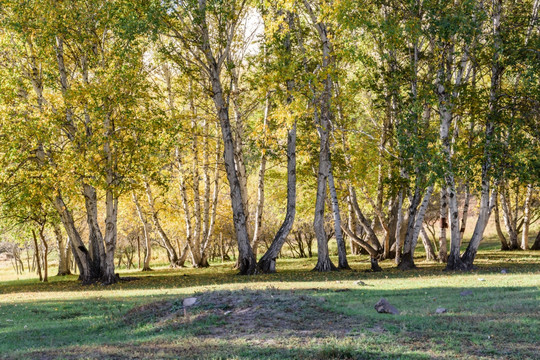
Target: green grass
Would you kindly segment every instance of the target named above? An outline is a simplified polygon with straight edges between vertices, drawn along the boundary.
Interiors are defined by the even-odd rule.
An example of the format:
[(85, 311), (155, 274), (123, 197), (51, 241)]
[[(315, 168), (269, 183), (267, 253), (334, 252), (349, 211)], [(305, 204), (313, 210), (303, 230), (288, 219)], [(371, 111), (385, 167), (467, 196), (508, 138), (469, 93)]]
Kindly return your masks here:
[[(418, 270), (406, 272), (396, 270), (393, 263), (386, 261), (381, 264), (385, 271), (381, 273), (364, 272), (370, 267), (366, 257), (349, 257), (354, 271), (323, 273), (310, 272), (316, 259), (297, 260), (279, 259), (277, 275), (237, 276), (231, 263), (214, 264), (208, 269), (158, 269), (149, 273), (123, 271), (121, 275), (139, 277), (136, 281), (123, 282), (107, 287), (99, 285), (81, 286), (74, 277), (51, 277), (47, 285), (32, 279), (0, 282), (0, 358), (109, 358), (300, 359), (428, 359), (483, 358), (514, 359), (539, 358), (540, 349), (540, 252), (500, 252), (488, 243), (479, 254), (476, 271), (468, 273), (444, 273), (440, 264), (423, 262), (417, 257)], [(401, 311), (400, 315), (378, 314), (372, 307), (383, 296)], [(190, 311), (189, 320), (184, 318), (181, 304), (182, 298), (195, 295), (200, 300)], [(434, 314), (437, 307), (449, 309), (445, 314)], [(472, 296), (460, 296), (462, 290), (473, 290)], [(368, 286), (356, 285), (357, 280), (363, 280)], [(501, 268), (508, 269), (508, 274), (501, 274)]]

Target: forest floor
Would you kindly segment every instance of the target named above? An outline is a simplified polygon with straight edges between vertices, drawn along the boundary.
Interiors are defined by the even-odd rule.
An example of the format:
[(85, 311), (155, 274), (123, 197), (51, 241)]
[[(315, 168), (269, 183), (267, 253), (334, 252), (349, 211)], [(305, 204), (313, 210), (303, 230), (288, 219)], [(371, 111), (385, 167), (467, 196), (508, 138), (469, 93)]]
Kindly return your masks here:
[[(476, 272), (443, 273), (441, 264), (424, 262), (420, 252), (417, 259), (418, 270), (404, 272), (397, 270), (391, 261), (382, 262), (383, 272), (371, 274), (366, 256), (353, 256), (349, 259), (353, 271), (322, 273), (310, 272), (317, 259), (279, 259), (277, 275), (238, 276), (231, 263), (214, 264), (208, 269), (175, 269), (159, 268), (151, 272), (121, 271), (119, 275), (136, 279), (106, 287), (101, 285), (81, 286), (75, 276), (51, 277), (49, 283), (40, 283), (36, 280), (0, 281), (0, 359), (169, 359), (182, 358), (225, 359), (454, 359), (539, 359), (540, 350), (540, 252), (525, 251), (503, 252), (488, 244), (479, 253)], [(382, 296), (402, 312), (398, 315), (376, 313), (374, 305)], [(183, 317), (182, 298), (196, 296), (198, 302), (188, 310), (189, 317)], [(447, 309), (446, 313), (436, 314), (438, 307)]]

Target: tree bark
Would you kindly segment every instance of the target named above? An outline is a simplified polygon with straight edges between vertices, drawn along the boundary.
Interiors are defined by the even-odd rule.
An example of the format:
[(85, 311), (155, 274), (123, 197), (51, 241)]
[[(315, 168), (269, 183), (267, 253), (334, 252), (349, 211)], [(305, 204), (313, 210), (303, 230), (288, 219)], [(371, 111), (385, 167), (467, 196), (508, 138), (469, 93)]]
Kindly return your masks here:
[[(276, 260), (293, 226), (296, 212), (296, 147), (297, 125), (295, 120), (287, 135), (287, 201), (285, 218), (266, 253), (261, 258), (258, 263), (258, 267), (262, 273), (272, 273), (276, 271)], [(289, 62), (292, 60), (292, 48), (290, 32), (294, 30), (294, 16), (289, 10), (286, 14), (286, 19), (289, 29), (284, 38), (283, 43)], [(293, 101), (293, 97), (292, 93), (295, 86), (295, 81), (290, 78), (286, 80), (286, 86), (288, 93), (286, 102), (289, 104)]]
[(414, 191), (416, 192), (411, 202), (411, 206), (409, 210), (408, 226), (406, 238), (404, 244), (404, 248), (402, 258), (398, 268), (402, 270), (406, 270), (415, 268), (414, 259), (414, 253), (417, 243), (418, 237), (423, 226), (423, 222), (434, 187), (434, 185), (430, 185), (426, 190), (422, 201), (417, 210), (415, 209), (418, 205), (420, 197), (419, 191)]
[(233, 219), (238, 245), (239, 254), (238, 257), (238, 267), (241, 275), (256, 274), (256, 261), (251, 247), (247, 230), (246, 217), (244, 210), (244, 202), (241, 191), (241, 186), (235, 165), (236, 164), (234, 154), (235, 149), (228, 112), (228, 106), (224, 100), (218, 68), (212, 55), (209, 60), (211, 65), (211, 80), (213, 92), (213, 99), (220, 121), (224, 147), (224, 161), (228, 180), (230, 185), (231, 203), (233, 214)]
[(41, 268), (39, 252), (39, 247), (35, 230), (32, 229), (32, 232), (34, 241), (35, 257), (37, 268), (37, 270), (39, 277), (40, 282), (44, 280), (43, 279)]
[(319, 106), (315, 111), (316, 124), (320, 139), (319, 164), (317, 179), (317, 191), (315, 207), (314, 226), (314, 230), (317, 238), (318, 248), (318, 261), (314, 269), (317, 271), (330, 271), (336, 269), (329, 256), (326, 232), (324, 228), (324, 220), (326, 192), (326, 188), (331, 169), (330, 154), (330, 139), (329, 135), (332, 118), (331, 102), (332, 96), (332, 80), (329, 72), (331, 69), (331, 53), (330, 42), (328, 38), (327, 27), (325, 23), (318, 20), (309, 2), (305, 0), (304, 5), (311, 20), (312, 25), (316, 30), (322, 45), (322, 69), (326, 74), (325, 78), (321, 81), (323, 88), (318, 100)]
[(333, 173), (330, 165), (328, 179), (331, 198), (332, 209), (333, 213), (334, 221), (335, 234), (338, 250), (338, 269), (342, 270), (346, 269), (350, 269), (347, 259), (346, 252), (346, 248), (341, 228), (342, 226), (338, 199), (334, 181)]
[(70, 240), (71, 241), (73, 253), (79, 269), (79, 277), (83, 284), (87, 284), (91, 283), (97, 279), (99, 274), (92, 273), (91, 259), (88, 251), (83, 242), (77, 229), (76, 229), (74, 220), (72, 215), (59, 192), (58, 191), (53, 200), (55, 208), (59, 214), (62, 222)]
[(149, 224), (143, 212), (137, 196), (135, 192), (136, 191), (132, 191), (132, 198), (136, 208), (138, 216), (143, 228), (143, 232), (145, 243), (145, 255), (144, 260), (143, 267), (142, 271), (151, 271), (150, 265), (151, 255), (152, 250), (151, 249), (151, 241), (149, 233), (150, 229), (149, 228)]
[(403, 221), (403, 203), (404, 191), (405, 190), (401, 189), (398, 196), (398, 212), (396, 225), (395, 236), (396, 241), (395, 246), (395, 263), (398, 264), (401, 262), (402, 250), (402, 239), (401, 232)]
[(266, 135), (268, 123), (268, 117), (270, 106), (269, 94), (266, 95), (265, 108), (263, 119), (263, 136), (264, 138), (262, 143), (260, 164), (258, 177), (257, 206), (256, 204), (255, 224), (253, 234), (252, 245), (254, 256), (257, 257), (257, 251), (260, 238), (262, 223), (262, 219), (264, 208), (264, 180), (266, 168)]
[(499, 239), (501, 243), (501, 250), (508, 250), (510, 249), (508, 245), (508, 243), (506, 237), (505, 237), (500, 224), (500, 213), (498, 203), (499, 202), (497, 198), (495, 199), (494, 210), (494, 219), (496, 227), (497, 234)]
[[(225, 101), (220, 76), (221, 69), (223, 64), (221, 58), (228, 58), (228, 53), (230, 50), (232, 36), (228, 39), (224, 53), (217, 62), (210, 45), (210, 38), (208, 26), (206, 18), (206, 0), (199, 0), (199, 6), (201, 34), (201, 49), (205, 56), (207, 67), (207, 72), (211, 84), (213, 100), (220, 123), (224, 146), (224, 161), (230, 188), (231, 202), (233, 214), (233, 221), (239, 250), (238, 263), (240, 274), (247, 275), (256, 273), (256, 261), (250, 243), (247, 229), (245, 208), (242, 193), (242, 187), (236, 167), (235, 154), (235, 148), (229, 116), (229, 103)], [(233, 32), (235, 27), (232, 25), (229, 31)]]
[(522, 233), (521, 248), (523, 250), (528, 250), (529, 246), (528, 245), (529, 230), (530, 222), (530, 211), (531, 201), (533, 190), (532, 184), (527, 184), (527, 190), (524, 208), (523, 229)]
[(97, 194), (95, 188), (92, 186), (87, 184), (83, 184), (83, 194), (85, 199), (85, 203), (89, 236), (89, 255), (92, 260), (93, 272), (100, 278), (105, 272), (105, 255), (104, 240), (99, 225), (98, 219), (97, 198)]
[(54, 224), (53, 229), (55, 234), (59, 261), (58, 266), (58, 271), (57, 276), (63, 276), (71, 274), (69, 267), (69, 260), (68, 258), (69, 250), (61, 232), (61, 230), (58, 224)]
[[(43, 282), (48, 282), (48, 244), (45, 237), (44, 232), (45, 228), (45, 224), (43, 224), (40, 229), (39, 234), (41, 241), (43, 245)], [(41, 278), (41, 273), (40, 275), (40, 280)]]
[[(220, 142), (216, 140), (216, 151), (215, 166), (213, 184), (213, 191), (212, 195), (211, 204), (212, 211), (209, 219), (209, 223), (207, 227), (203, 227), (203, 229), (206, 228), (203, 235), (204, 239), (200, 252), (201, 252), (201, 262), (199, 263), (199, 267), (205, 267), (209, 266), (207, 259), (206, 252), (205, 252), (207, 248), (214, 231), (216, 215), (217, 211), (217, 205), (219, 193), (219, 170), (220, 146)], [(207, 222), (205, 214), (205, 223)]]
[(439, 246), (439, 261), (444, 263), (448, 261), (447, 239), (446, 232), (447, 234), (448, 223), (447, 219), (448, 217), (447, 194), (446, 188), (444, 185), (441, 189), (440, 198), (440, 223)]
[(499, 98), (503, 68), (500, 58), (502, 50), (502, 41), (500, 37), (500, 21), (502, 9), (502, 0), (493, 0), (494, 6), (492, 17), (493, 27), (493, 40), (494, 51), (492, 65), (489, 104), (489, 111), (485, 131), (484, 158), (482, 165), (482, 172), (481, 185), (482, 185), (479, 216), (470, 242), (461, 260), (465, 264), (467, 269), (472, 269), (474, 260), (481, 241), (497, 196), (497, 180), (494, 181), (493, 189), (490, 189), (492, 160), (491, 151), (491, 142), (495, 128), (495, 124), (500, 116), (500, 111)]
[(118, 198), (116, 197), (111, 189), (106, 189), (106, 199), (105, 204), (106, 208), (105, 227), (105, 235), (104, 239), (106, 248), (105, 267), (102, 282), (105, 284), (112, 284), (117, 282), (118, 276), (115, 272), (114, 257), (117, 239), (117, 225), (118, 203)]
[(192, 163), (192, 177), (193, 185), (192, 183), (193, 195), (193, 208), (194, 226), (191, 241), (191, 247), (192, 263), (195, 268), (206, 264), (206, 261), (203, 261), (201, 254), (202, 220), (200, 193), (200, 178), (198, 164), (198, 133), (195, 118), (195, 109), (192, 102), (192, 109), (193, 115), (191, 127), (192, 127), (192, 154), (193, 158)]
[(422, 240), (426, 255), (426, 261), (435, 261), (436, 259), (435, 251), (434, 250), (428, 235), (426, 232), (424, 227), (422, 225), (421, 234)]
[(329, 168), (330, 160), (328, 156), (329, 154), (329, 139), (328, 132), (325, 128), (329, 125), (323, 119), (324, 116), (321, 116), (320, 141), (319, 164), (317, 183), (317, 188), (314, 219), (313, 224), (315, 233), (317, 238), (318, 252), (318, 261), (314, 269), (317, 271), (329, 271), (337, 269), (330, 259), (328, 249), (328, 238), (324, 226), (325, 216), (324, 218), (327, 182), (329, 174)]
[(296, 121), (288, 132), (287, 145), (287, 205), (285, 218), (280, 228), (276, 234), (268, 250), (259, 261), (258, 266), (262, 273), (272, 273), (276, 271), (276, 260), (286, 239), (290, 232), (294, 223), (296, 211)]
[(468, 218), (468, 214), (470, 198), (470, 187), (468, 181), (465, 186), (465, 195), (464, 204), (462, 212), (461, 222), (460, 233), (460, 238), (461, 242), (462, 242), (465, 230), (466, 230), (466, 226)]
[(518, 241), (518, 232), (515, 226), (515, 223), (512, 218), (512, 213), (509, 193), (508, 188), (505, 183), (500, 186), (502, 190), (500, 194), (500, 198), (503, 212), (503, 218), (506, 229), (509, 236), (509, 250), (515, 250), (519, 248)]
[(145, 186), (148, 202), (152, 216), (153, 223), (162, 241), (163, 245), (166, 249), (171, 268), (172, 267), (182, 266), (181, 262), (178, 257), (177, 253), (174, 248), (168, 236), (162, 227), (159, 218), (158, 214), (156, 210), (153, 196), (150, 185), (145, 181)]

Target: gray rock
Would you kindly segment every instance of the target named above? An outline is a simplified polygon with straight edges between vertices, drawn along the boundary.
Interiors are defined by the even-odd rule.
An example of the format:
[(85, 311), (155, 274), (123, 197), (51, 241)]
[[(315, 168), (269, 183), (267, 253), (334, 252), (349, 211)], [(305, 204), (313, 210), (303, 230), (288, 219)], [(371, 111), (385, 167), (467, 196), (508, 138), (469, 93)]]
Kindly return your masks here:
[(382, 298), (374, 305), (375, 310), (379, 313), (400, 314), (399, 310), (388, 302), (386, 299)]
[(442, 307), (438, 307), (435, 312), (438, 314), (446, 313), (447, 311), (447, 309)]
[(191, 298), (185, 298), (183, 301), (183, 306), (184, 308), (192, 306), (197, 302), (197, 298), (193, 297), (189, 297)]
[(362, 286), (366, 286), (368, 285), (364, 282), (360, 280), (359, 280), (354, 283), (357, 285)]
[(474, 293), (470, 290), (466, 290), (464, 291), (463, 291), (459, 294), (462, 296), (468, 296), (473, 294)]
[(506, 274), (509, 272), (505, 269), (502, 269), (501, 272), (501, 274)]

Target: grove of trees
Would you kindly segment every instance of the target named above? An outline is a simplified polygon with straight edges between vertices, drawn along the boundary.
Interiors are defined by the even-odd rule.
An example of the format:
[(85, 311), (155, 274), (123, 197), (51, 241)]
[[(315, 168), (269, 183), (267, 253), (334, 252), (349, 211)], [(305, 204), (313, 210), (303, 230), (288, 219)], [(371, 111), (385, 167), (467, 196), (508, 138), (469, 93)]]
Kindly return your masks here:
[[(446, 263), (446, 270), (470, 270), (491, 218), (503, 250), (540, 249), (540, 236), (532, 233), (540, 214), (540, 44), (539, 1), (481, 0), (330, 0), (131, 0), (0, 0), (0, 250), (10, 254), (17, 270), (35, 266), (47, 278), (48, 253), (57, 254), (59, 275), (69, 274), (74, 264), (83, 283), (119, 281), (115, 268), (122, 263), (150, 271), (157, 253), (172, 267), (207, 267), (211, 258), (234, 259), (240, 275), (276, 272), (280, 255), (311, 256), (316, 243), (317, 271), (349, 270), (347, 254), (368, 254), (373, 272), (381, 270), (378, 262), (390, 258), (403, 270), (414, 269), (414, 252), (420, 238), (429, 259)], [(21, 253), (33, 251), (32, 265), (24, 262)], [(329, 257), (336, 248), (338, 264)]]

